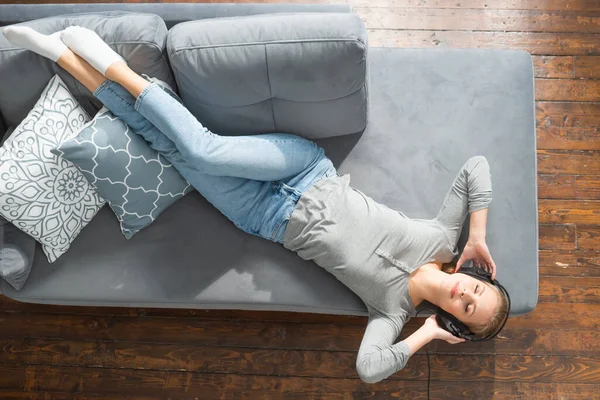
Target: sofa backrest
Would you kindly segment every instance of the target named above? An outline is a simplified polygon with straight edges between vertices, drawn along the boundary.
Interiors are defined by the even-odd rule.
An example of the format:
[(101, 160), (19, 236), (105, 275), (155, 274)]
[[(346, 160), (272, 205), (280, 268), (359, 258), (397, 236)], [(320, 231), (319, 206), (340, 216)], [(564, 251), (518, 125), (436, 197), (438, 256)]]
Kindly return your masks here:
[[(0, 4), (0, 26), (77, 13), (104, 13), (112, 11), (120, 11), (155, 14), (161, 18), (169, 29), (176, 24), (187, 21), (212, 18), (253, 15), (272, 13), (307, 12), (325, 12), (338, 13), (351, 12), (352, 8), (345, 4), (240, 4), (170, 3), (150, 3), (112, 4)], [(27, 60), (35, 61), (20, 74), (31, 73), (30, 69), (37, 64), (42, 66), (35, 69), (40, 73), (33, 74), (39, 79), (33, 79), (27, 83), (27, 87), (18, 89), (28, 95), (19, 106), (3, 110), (2, 102), (0, 98), (0, 139), (4, 134), (7, 128), (19, 122), (35, 101), (52, 75), (57, 72), (65, 81), (76, 97), (88, 112), (92, 113), (98, 110), (101, 106), (82, 85), (76, 82), (54, 64), (40, 57), (31, 54), (28, 56), (20, 55), (26, 64)], [(4, 78), (0, 75), (0, 96), (8, 91), (15, 93), (16, 88), (10, 85), (15, 75), (11, 74)], [(170, 74), (156, 72), (151, 70), (145, 73), (165, 80), (174, 87), (174, 82)], [(5, 40), (0, 34), (0, 72), (3, 68), (2, 47), (9, 48)], [(15, 112), (13, 108), (18, 108), (22, 111)], [(68, 21), (75, 21), (71, 17)]]
[(154, 14), (160, 16), (165, 22), (169, 29), (174, 25), (185, 21), (214, 18), (264, 14), (270, 13), (325, 12), (340, 13), (352, 11), (352, 7), (346, 4), (245, 4), (235, 3), (231, 4), (195, 3), (144, 3), (122, 4), (111, 3), (111, 4), (12, 4), (0, 5), (0, 26), (23, 22), (53, 16), (75, 13), (86, 13), (110, 11), (123, 11)]
[[(156, 77), (174, 86), (174, 82), (165, 53), (167, 36), (167, 28), (161, 18), (151, 14), (136, 14), (119, 11), (77, 14), (44, 18), (24, 23), (41, 33), (48, 34), (62, 30), (71, 25), (78, 25), (94, 30), (122, 56), (135, 71)], [(101, 105), (86, 88), (55, 63), (32, 52), (15, 47), (0, 33), (0, 113), (8, 127), (14, 127), (19, 124), (32, 108), (50, 79), (56, 74), (61, 77), (77, 100), (91, 116), (100, 109)]]
[(366, 128), (368, 109), (367, 66), (367, 31), (359, 16), (351, 13), (291, 13), (198, 20), (178, 24), (169, 31), (167, 45), (168, 57), (184, 104), (207, 128), (216, 133), (227, 135), (244, 135), (270, 132), (295, 134), (310, 139), (317, 139), (359, 133)]

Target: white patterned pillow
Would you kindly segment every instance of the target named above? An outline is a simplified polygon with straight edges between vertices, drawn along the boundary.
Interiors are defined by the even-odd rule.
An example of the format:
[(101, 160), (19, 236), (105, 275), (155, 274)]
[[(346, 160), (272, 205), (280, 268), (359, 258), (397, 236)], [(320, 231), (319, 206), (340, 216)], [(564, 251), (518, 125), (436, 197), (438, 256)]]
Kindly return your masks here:
[(82, 228), (86, 226), (104, 204), (104, 200), (98, 195), (78, 169), (71, 163), (51, 153), (51, 149), (77, 135), (82, 127), (90, 118), (73, 97), (62, 80), (56, 74), (50, 81), (35, 106), (7, 140), (0, 149), (0, 214), (20, 229), (40, 242), (49, 262), (53, 262), (66, 252)]

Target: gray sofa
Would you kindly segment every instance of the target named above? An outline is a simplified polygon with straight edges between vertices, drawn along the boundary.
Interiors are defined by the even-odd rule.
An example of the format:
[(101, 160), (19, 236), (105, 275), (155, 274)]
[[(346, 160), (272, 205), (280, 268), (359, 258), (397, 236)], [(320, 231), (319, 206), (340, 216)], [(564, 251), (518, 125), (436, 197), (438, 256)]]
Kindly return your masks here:
[[(336, 108), (337, 115), (314, 117), (315, 109), (298, 107), (298, 129), (292, 126), (285, 130), (311, 136), (306, 127), (318, 132), (320, 127), (301, 122), (321, 120), (322, 130), (332, 137), (338, 120), (342, 136), (317, 139), (342, 174), (350, 173), (354, 187), (385, 204), (415, 218), (434, 218), (458, 169), (472, 155), (485, 155), (491, 165), (495, 196), (488, 217), (488, 243), (498, 267), (498, 278), (511, 293), (513, 316), (533, 311), (538, 295), (538, 244), (535, 128), (532, 62), (529, 54), (520, 51), (435, 49), (429, 50), (369, 47), (366, 53), (364, 97)], [(31, 275), (22, 290), (17, 291), (2, 281), (1, 293), (19, 301), (50, 304), (301, 311), (322, 313), (366, 315), (365, 306), (353, 293), (325, 271), (277, 245), (240, 232), (195, 191), (174, 204), (151, 225), (128, 241), (120, 233), (118, 221), (105, 206), (74, 242), (69, 252), (50, 265), (38, 246)], [(347, 5), (199, 4), (66, 4), (60, 5), (0, 5), (0, 26), (58, 15), (119, 10), (159, 15), (169, 29), (183, 21), (271, 13), (310, 12), (347, 13), (352, 11)], [(165, 28), (162, 54), (165, 64), (143, 65), (133, 56), (128, 60), (134, 68), (164, 78), (178, 88), (188, 106), (202, 121), (202, 112), (191, 99), (193, 93), (180, 75), (165, 71), (168, 37)], [(40, 95), (23, 89), (37, 90), (36, 78), (16, 84), (14, 71), (3, 70), (2, 46), (8, 46), (0, 40), (0, 95), (10, 87), (16, 97), (23, 96), (28, 102)], [(0, 99), (0, 136), (23, 117), (15, 105)], [(100, 105), (71, 79), (66, 82), (87, 109), (96, 111)], [(243, 126), (227, 125), (225, 117), (222, 128), (218, 119), (207, 124), (215, 131), (238, 135)], [(35, 67), (24, 63), (24, 72), (40, 75), (40, 82), (55, 70), (46, 65)], [(362, 123), (358, 110), (368, 110), (368, 123), (359, 130), (351, 130)]]

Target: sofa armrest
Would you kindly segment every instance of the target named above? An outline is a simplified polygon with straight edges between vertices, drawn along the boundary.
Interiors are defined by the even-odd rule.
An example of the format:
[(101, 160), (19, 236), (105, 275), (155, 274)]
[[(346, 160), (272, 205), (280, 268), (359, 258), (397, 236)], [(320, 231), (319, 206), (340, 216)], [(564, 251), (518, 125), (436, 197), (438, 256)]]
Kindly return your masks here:
[(177, 25), (168, 32), (167, 51), (182, 98), (189, 110), (213, 132), (229, 135), (242, 135), (271, 132), (291, 133), (313, 139), (351, 134), (363, 131), (367, 122), (367, 34), (364, 24), (356, 14), (334, 14), (310, 13), (306, 14), (276, 14), (194, 21)]

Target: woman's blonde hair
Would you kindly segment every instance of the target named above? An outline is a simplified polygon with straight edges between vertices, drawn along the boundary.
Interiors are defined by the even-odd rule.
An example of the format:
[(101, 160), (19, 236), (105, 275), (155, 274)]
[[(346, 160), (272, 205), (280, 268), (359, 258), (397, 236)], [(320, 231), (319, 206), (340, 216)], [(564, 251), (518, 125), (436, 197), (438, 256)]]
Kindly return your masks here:
[[(498, 288), (491, 284), (485, 283), (488, 287), (493, 288), (497, 295), (499, 304), (493, 318), (485, 324), (465, 324), (470, 331), (480, 337), (485, 337), (492, 333), (497, 331), (503, 323), (509, 311), (508, 301), (503, 293)], [(452, 275), (456, 269), (456, 263), (451, 263), (443, 264), (442, 271)]]

